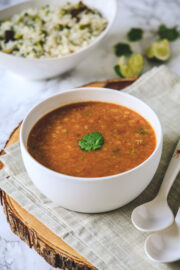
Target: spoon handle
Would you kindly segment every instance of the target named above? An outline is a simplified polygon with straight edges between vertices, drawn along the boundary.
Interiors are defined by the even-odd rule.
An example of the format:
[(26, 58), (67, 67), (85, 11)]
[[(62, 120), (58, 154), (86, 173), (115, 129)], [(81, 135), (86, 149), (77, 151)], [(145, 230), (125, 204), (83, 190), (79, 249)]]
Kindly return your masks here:
[(159, 197), (159, 195), (163, 197), (165, 196), (167, 198), (169, 191), (176, 178), (177, 175), (180, 169), (180, 140), (179, 140), (172, 157), (166, 172), (160, 189), (158, 195)]

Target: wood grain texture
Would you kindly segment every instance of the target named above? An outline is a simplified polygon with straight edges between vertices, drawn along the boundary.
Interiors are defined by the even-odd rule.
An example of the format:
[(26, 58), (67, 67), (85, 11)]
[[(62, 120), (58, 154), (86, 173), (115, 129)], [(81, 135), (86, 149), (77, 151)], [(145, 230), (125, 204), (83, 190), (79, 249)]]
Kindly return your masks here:
[[(67, 270), (93, 270), (98, 269), (89, 262), (71, 247), (64, 242), (61, 238), (56, 235), (44, 225), (24, 209), (10, 197), (4, 192), (0, 189), (0, 201), (3, 207), (4, 212), (6, 216), (7, 220), (10, 225), (12, 231), (17, 235), (31, 248), (33, 247), (49, 264), (55, 267)], [(128, 86), (134, 82), (135, 78), (130, 79), (116, 79), (110, 80), (103, 82), (95, 82), (82, 86), (85, 87), (99, 87), (110, 88), (120, 90)], [(12, 133), (5, 147), (7, 147), (13, 144), (19, 140), (20, 124)], [(0, 169), (4, 165), (0, 163)], [(0, 153), (3, 154), (3, 151)]]

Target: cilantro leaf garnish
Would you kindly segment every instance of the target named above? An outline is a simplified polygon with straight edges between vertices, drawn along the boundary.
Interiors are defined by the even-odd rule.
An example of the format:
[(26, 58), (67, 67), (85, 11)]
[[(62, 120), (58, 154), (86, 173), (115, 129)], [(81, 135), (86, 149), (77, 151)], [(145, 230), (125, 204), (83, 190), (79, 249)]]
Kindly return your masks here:
[(160, 25), (158, 29), (158, 34), (161, 40), (162, 39), (168, 39), (170, 41), (174, 41), (179, 37), (179, 33), (176, 26), (171, 28), (167, 28), (166, 25)]
[(125, 43), (117, 43), (114, 47), (114, 52), (116, 56), (121, 56), (123, 55), (128, 56), (132, 54), (132, 51), (129, 44)]
[(90, 134), (87, 134), (82, 138), (83, 139), (79, 141), (78, 144), (82, 150), (84, 150), (88, 152), (88, 151), (95, 150), (102, 148), (102, 146), (104, 143), (104, 139), (102, 135), (98, 132), (91, 132)]
[(127, 36), (128, 40), (133, 42), (134, 41), (138, 41), (142, 39), (143, 35), (143, 30), (140, 28), (132, 28), (127, 34)]

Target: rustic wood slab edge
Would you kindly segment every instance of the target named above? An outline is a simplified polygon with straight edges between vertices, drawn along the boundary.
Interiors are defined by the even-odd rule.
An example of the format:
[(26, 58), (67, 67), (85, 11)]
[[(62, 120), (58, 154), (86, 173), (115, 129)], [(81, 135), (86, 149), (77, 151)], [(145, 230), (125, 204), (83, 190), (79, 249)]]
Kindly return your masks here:
[[(33, 247), (48, 263), (54, 267), (69, 270), (95, 270), (96, 268), (83, 257), (72, 248), (68, 245), (60, 238), (39, 221), (31, 215), (2, 190), (0, 190), (0, 201), (2, 206), (8, 222), (12, 231), (31, 248)], [(85, 87), (99, 87), (110, 88), (120, 90), (132, 84), (137, 78), (131, 78), (129, 79), (115, 79), (102, 82), (94, 82), (82, 86)], [(8, 140), (5, 147), (8, 147), (19, 140), (20, 123), (19, 126), (13, 131)], [(0, 169), (4, 166), (0, 163)], [(2, 150), (0, 154), (4, 154)]]

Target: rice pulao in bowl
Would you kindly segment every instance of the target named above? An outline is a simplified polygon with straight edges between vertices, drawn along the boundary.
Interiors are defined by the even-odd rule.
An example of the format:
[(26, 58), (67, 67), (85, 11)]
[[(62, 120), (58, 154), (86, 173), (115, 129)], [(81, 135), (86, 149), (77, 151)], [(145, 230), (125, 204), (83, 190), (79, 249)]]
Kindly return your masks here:
[(57, 202), (63, 207), (74, 211), (90, 213), (95, 213), (109, 211), (120, 207), (126, 204), (135, 198), (147, 187), (155, 173), (160, 160), (162, 149), (162, 132), (160, 123), (156, 115), (151, 108), (140, 100), (128, 94), (109, 89), (91, 88), (82, 89), (80, 88), (58, 94), (47, 99), (32, 109), (23, 122), (20, 135), (20, 143), (23, 161), (29, 176), (40, 191), (53, 201)]
[(0, 11), (0, 64), (4, 67), (28, 78), (35, 79), (44, 79), (56, 76), (65, 72), (73, 68), (82, 60), (91, 53), (94, 48), (98, 45), (108, 32), (114, 20), (116, 12), (116, 0), (108, 1), (105, 2), (101, 0), (94, 1), (86, 0), (84, 2), (73, 0), (69, 2), (63, 0), (59, 1), (55, 0), (38, 0), (36, 1), (30, 1), (12, 6)]

